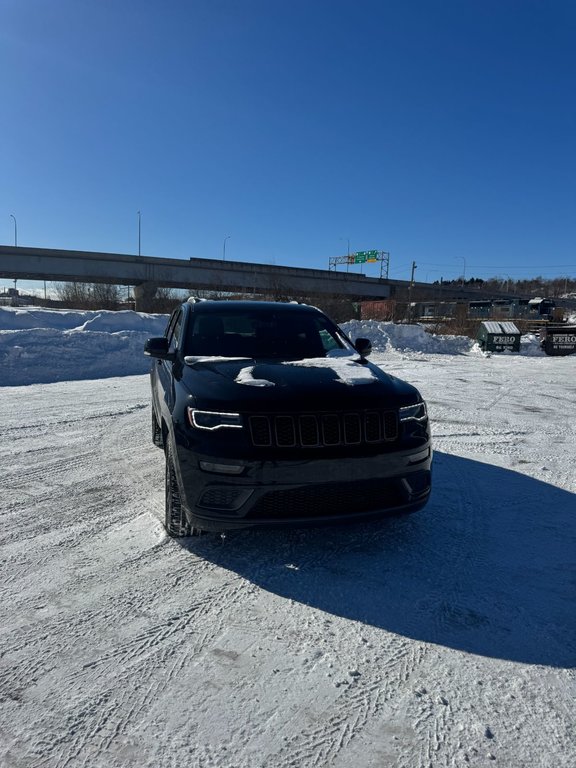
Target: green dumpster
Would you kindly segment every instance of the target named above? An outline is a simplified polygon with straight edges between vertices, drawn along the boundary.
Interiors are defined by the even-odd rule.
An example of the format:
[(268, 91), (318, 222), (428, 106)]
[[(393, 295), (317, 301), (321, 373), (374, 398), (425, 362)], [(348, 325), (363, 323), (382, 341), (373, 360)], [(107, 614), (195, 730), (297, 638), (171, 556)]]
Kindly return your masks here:
[(513, 322), (507, 321), (484, 321), (480, 325), (477, 335), (477, 340), (480, 346), (484, 351), (497, 352), (510, 351), (519, 353), (521, 333)]
[(557, 325), (550, 325), (540, 330), (540, 337), (541, 345), (547, 355), (568, 355), (576, 353), (576, 325), (559, 324)]

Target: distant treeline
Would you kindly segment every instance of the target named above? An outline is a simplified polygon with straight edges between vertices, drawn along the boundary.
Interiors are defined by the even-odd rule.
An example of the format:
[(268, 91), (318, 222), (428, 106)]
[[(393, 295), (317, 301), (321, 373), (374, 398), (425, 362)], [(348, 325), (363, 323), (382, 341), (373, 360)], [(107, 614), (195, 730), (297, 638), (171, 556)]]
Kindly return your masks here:
[(434, 281), (434, 285), (464, 285), (470, 287), (479, 287), (491, 291), (505, 291), (515, 293), (524, 293), (542, 297), (557, 298), (569, 293), (576, 293), (576, 279), (567, 277), (559, 277), (552, 279), (547, 279), (540, 276), (528, 279), (517, 280), (508, 277), (493, 277), (486, 279), (474, 277), (463, 280), (462, 278), (451, 280)]

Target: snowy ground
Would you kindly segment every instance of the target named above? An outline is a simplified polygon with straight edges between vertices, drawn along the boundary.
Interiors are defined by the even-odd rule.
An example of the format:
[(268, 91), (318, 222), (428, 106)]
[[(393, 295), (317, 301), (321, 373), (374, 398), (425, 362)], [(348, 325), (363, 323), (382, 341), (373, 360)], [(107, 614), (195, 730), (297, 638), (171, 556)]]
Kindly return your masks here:
[[(178, 542), (167, 538), (160, 523), (163, 501), (163, 458), (149, 441), (148, 377), (132, 370), (135, 336), (154, 335), (163, 318), (124, 316), (121, 329), (103, 312), (57, 324), (56, 318), (0, 317), (0, 382), (6, 385), (0, 389), (2, 519), (0, 595), (0, 766), (8, 768), (184, 768), (306, 768), (484, 766), (572, 768), (576, 763), (576, 470), (576, 357), (546, 358), (528, 338), (523, 349), (534, 354), (482, 356), (467, 340), (426, 337), (420, 329), (374, 324), (349, 324), (351, 335), (371, 335), (378, 350), (373, 357), (387, 370), (416, 384), (429, 402), (435, 437), (434, 492), (427, 509), (408, 518), (333, 529), (245, 532)], [(33, 327), (52, 323), (50, 339)]]

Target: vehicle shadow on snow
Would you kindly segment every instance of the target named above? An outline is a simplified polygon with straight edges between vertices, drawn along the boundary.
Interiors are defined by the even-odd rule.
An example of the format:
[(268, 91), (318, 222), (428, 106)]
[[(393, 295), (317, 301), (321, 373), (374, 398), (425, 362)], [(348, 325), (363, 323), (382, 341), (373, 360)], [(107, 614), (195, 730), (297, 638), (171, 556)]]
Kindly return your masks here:
[(436, 452), (434, 464), (434, 494), (426, 509), (413, 515), (357, 525), (293, 530), (264, 530), (232, 532), (222, 539), (209, 536), (181, 541), (182, 546), (223, 567), (237, 573), (267, 591), (330, 613), (421, 641), (435, 643), (465, 652), (526, 663), (566, 667), (576, 663), (576, 576), (574, 566), (576, 547), (576, 495), (508, 469)]

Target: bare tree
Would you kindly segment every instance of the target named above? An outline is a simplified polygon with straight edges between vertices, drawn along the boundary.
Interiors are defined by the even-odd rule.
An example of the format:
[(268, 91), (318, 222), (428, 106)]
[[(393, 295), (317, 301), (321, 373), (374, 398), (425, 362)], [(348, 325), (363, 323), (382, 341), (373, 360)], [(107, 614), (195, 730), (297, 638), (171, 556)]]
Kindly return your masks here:
[(305, 302), (318, 307), (334, 321), (340, 323), (359, 318), (360, 314), (359, 304), (353, 301), (348, 297), (337, 294), (325, 295), (313, 297), (308, 297)]
[(114, 310), (118, 309), (121, 302), (120, 287), (112, 284), (105, 284), (95, 283), (91, 285), (91, 295), (92, 305), (94, 309), (103, 309)]
[(70, 308), (85, 309), (107, 309), (111, 310), (118, 309), (121, 300), (119, 287), (111, 284), (81, 283), (79, 282), (67, 282), (63, 283), (55, 283), (54, 287), (58, 300)]
[(151, 301), (150, 306), (150, 311), (155, 313), (164, 314), (169, 314), (185, 297), (182, 291), (178, 291), (177, 289), (162, 287), (158, 287), (154, 297)]
[(90, 308), (90, 284), (75, 282), (70, 283), (64, 282), (54, 284), (54, 289), (58, 300), (70, 308), (86, 309)]

